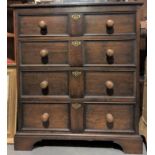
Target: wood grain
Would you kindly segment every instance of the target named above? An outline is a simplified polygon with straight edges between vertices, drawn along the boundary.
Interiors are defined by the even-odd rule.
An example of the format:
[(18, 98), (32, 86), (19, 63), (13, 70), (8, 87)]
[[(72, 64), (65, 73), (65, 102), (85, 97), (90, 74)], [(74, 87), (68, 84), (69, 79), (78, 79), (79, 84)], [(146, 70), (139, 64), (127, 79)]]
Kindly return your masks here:
[[(138, 126), (139, 112), (138, 108), (139, 104), (138, 70), (139, 54), (139, 19), (138, 8), (141, 3), (137, 2), (120, 2), (102, 3), (75, 3), (67, 3), (46, 5), (32, 5), (28, 4), (18, 5), (14, 5), (15, 33), (15, 41), (18, 61), (17, 65), (18, 69), (18, 102), (19, 106), (18, 111), (18, 131), (15, 137), (15, 149), (26, 150), (32, 149), (35, 143), (44, 139), (53, 140), (51, 139), (62, 140), (102, 140), (112, 141), (119, 144), (126, 153), (142, 153), (142, 140), (138, 134)], [(44, 49), (48, 50), (45, 61), (41, 60), (40, 51)], [(47, 80), (48, 86), (43, 91), (40, 87), (40, 83)], [(42, 124), (42, 115), (50, 116), (46, 120), (46, 124)], [(110, 29), (106, 26), (108, 20), (114, 23)], [(112, 56), (107, 56), (107, 49), (113, 51)], [(112, 87), (106, 87), (107, 80), (112, 83)], [(42, 20), (44, 27), (37, 25)], [(110, 116), (109, 121), (106, 116)]]

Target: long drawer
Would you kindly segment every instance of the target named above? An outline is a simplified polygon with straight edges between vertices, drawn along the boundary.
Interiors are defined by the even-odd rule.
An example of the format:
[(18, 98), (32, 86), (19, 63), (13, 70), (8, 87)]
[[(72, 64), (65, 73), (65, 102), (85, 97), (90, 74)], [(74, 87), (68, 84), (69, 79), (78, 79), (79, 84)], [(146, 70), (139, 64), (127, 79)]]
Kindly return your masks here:
[(96, 12), (91, 12), (91, 6), (88, 11), (83, 12), (83, 8), (81, 8), (81, 13), (79, 9), (77, 13), (73, 8), (67, 8), (58, 13), (56, 12), (52, 13), (52, 10), (49, 10), (44, 13), (43, 12), (44, 9), (42, 9), (42, 14), (41, 14), (36, 10), (29, 10), (29, 14), (28, 12), (20, 12), (20, 15), (18, 19), (19, 27), (18, 35), (31, 36), (64, 36), (72, 36), (93, 35), (108, 35), (115, 34), (113, 35), (124, 34), (134, 34), (136, 33), (136, 29), (135, 25), (136, 21), (136, 17), (134, 12), (128, 13), (121, 12), (119, 13), (112, 13), (104, 12), (104, 8), (103, 6), (103, 11), (98, 12), (96, 9)]
[(47, 102), (38, 103), (32, 104), (34, 103), (23, 103), (23, 117), (22, 130), (41, 131), (64, 131), (64, 132), (68, 131), (85, 133), (88, 132), (108, 132), (112, 133), (123, 132), (121, 133), (130, 132), (134, 132), (134, 103), (126, 104), (127, 103), (122, 104), (118, 103), (92, 103), (86, 102), (82, 103), (76, 102), (75, 101), (71, 103), (62, 103), (64, 104), (56, 103), (45, 103)]
[(26, 40), (28, 41), (20, 41), (20, 59), (21, 57), (20, 63), (23, 65), (58, 65), (79, 66), (85, 66), (92, 65), (90, 66), (96, 65), (94, 66), (107, 65), (135, 65), (136, 63), (136, 51), (135, 40), (81, 40), (76, 41), (78, 40), (70, 41), (72, 40), (60, 41), (30, 41)]
[(103, 97), (103, 101), (105, 97), (134, 97), (136, 96), (136, 92), (135, 81), (136, 75), (134, 71), (106, 71), (102, 70), (98, 71), (88, 70), (75, 70), (71, 69), (73, 70), (59, 71), (52, 71), (47, 70), (43, 71), (22, 71), (21, 74), (21, 85), (20, 87), (22, 96), (45, 96), (43, 97), (49, 96), (53, 96), (55, 95), (60, 96), (64, 95), (69, 96), (73, 98), (92, 97)]

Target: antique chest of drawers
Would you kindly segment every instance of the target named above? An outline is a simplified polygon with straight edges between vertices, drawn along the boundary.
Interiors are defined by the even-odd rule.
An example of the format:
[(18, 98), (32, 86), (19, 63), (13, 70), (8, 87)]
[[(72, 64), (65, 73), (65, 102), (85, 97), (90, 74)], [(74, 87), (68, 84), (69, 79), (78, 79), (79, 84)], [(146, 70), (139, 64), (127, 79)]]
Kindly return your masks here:
[(18, 70), (18, 128), (15, 137), (15, 150), (30, 150), (36, 142), (44, 140), (87, 140), (112, 141), (120, 145), (125, 153), (142, 153), (142, 142), (141, 138), (138, 134), (139, 108), (139, 88), (138, 83), (139, 69), (138, 65), (139, 49), (139, 16), (138, 9), (141, 3), (137, 2), (101, 2), (92, 3), (70, 3), (32, 4), (24, 4), (14, 5), (14, 23), (16, 39), (15, 43), (16, 47)]

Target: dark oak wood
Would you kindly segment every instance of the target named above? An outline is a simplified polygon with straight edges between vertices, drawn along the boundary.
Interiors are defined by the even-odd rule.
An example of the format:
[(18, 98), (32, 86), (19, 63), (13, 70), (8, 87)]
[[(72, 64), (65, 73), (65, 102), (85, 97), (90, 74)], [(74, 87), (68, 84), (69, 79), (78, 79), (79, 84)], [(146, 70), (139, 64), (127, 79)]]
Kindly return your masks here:
[(87, 140), (112, 141), (120, 145), (125, 153), (142, 153), (142, 140), (138, 134), (139, 108), (139, 88), (138, 81), (139, 70), (138, 66), (139, 60), (139, 14), (138, 9), (141, 3), (137, 2), (117, 2), (112, 2), (103, 3), (101, 2), (93, 3), (70, 3), (65, 2), (61, 4), (56, 3), (35, 5), (29, 4), (22, 4), (14, 5), (15, 44), (17, 56), (18, 80), (18, 127), (15, 139), (15, 150), (31, 150), (36, 142), (43, 140)]
[[(40, 42), (33, 41), (35, 42), (29, 41), (25, 42), (21, 42), (20, 44), (20, 48), (21, 64), (46, 64), (44, 65), (51, 64), (67, 64), (68, 62), (68, 42), (52, 41), (45, 42), (39, 41)], [(47, 56), (43, 57), (41, 57), (41, 53), (40, 55), (41, 50), (47, 50), (48, 52)], [(33, 56), (33, 60), (32, 58)]]
[[(134, 40), (126, 41), (90, 41), (84, 41), (84, 48), (85, 60), (85, 64), (135, 64), (136, 59), (135, 57), (135, 53), (132, 51), (135, 51), (135, 44)], [(113, 56), (109, 57), (107, 55), (107, 50), (109, 49), (113, 50)]]
[[(67, 64), (71, 66), (81, 66), (89, 64), (97, 65), (104, 64), (111, 64), (115, 65), (119, 64), (128, 65), (135, 64), (136, 59), (135, 54), (136, 53), (134, 46), (135, 48), (135, 41), (133, 40), (119, 41), (110, 41), (112, 42), (102, 40), (96, 41), (89, 41), (85, 40), (85, 41), (74, 40), (72, 41), (60, 41), (62, 42), (54, 41), (22, 41), (20, 42), (20, 46), (21, 64), (47, 64), (45, 65), (52, 64)], [(42, 58), (40, 54), (40, 51), (45, 49), (49, 52), (48, 53), (46, 57)], [(114, 53), (112, 57), (108, 57), (106, 53), (108, 49), (113, 49)], [(79, 43), (80, 45), (76, 47), (77, 46), (71, 45), (75, 43)], [(32, 57), (35, 59), (30, 59)], [(126, 48), (126, 50), (123, 49)]]
[[(101, 104), (94, 104), (96, 103), (91, 104), (87, 103), (85, 106), (85, 111), (86, 115), (85, 120), (86, 118), (86, 127), (85, 131), (89, 131), (93, 132), (94, 129), (96, 133), (97, 132), (102, 132), (106, 131), (113, 132), (125, 131), (126, 129), (126, 132), (132, 130), (130, 131), (134, 130), (133, 120), (134, 116), (133, 112), (134, 108), (134, 106), (132, 105), (115, 105), (109, 104), (111, 105), (99, 103)], [(113, 122), (109, 123), (106, 119), (106, 115), (109, 114), (111, 114), (113, 118)]]
[(73, 40), (75, 41), (70, 41), (69, 46), (69, 54), (68, 52), (69, 62), (70, 66), (76, 67), (79, 66), (83, 66), (83, 42), (81, 41)]
[[(56, 16), (24, 16), (20, 17), (20, 22), (19, 20), (20, 26), (19, 33), (22, 34), (32, 35), (36, 34), (40, 35), (57, 34), (66, 34), (67, 32), (67, 16), (65, 15), (60, 16), (54, 15)], [(45, 22), (47, 26), (46, 29), (41, 28), (39, 27), (39, 23), (40, 21), (44, 21)]]
[[(85, 82), (86, 80), (85, 87), (85, 95), (92, 96), (90, 95), (99, 96), (135, 96), (134, 83), (135, 76), (134, 72), (103, 72), (105, 71), (100, 72), (90, 71), (85, 73)], [(114, 85), (112, 89), (108, 89), (106, 86), (106, 82), (110, 80), (113, 84)]]
[(83, 71), (75, 70), (73, 71), (71, 71), (70, 74), (69, 87), (69, 91), (70, 89), (69, 93), (72, 98), (82, 98), (84, 95), (84, 81), (83, 79), (84, 75)]
[(82, 14), (78, 13), (79, 14), (75, 13), (74, 14), (70, 14), (69, 19), (69, 23), (70, 21), (69, 26), (69, 32), (71, 36), (78, 36), (83, 35), (83, 26), (84, 22), (83, 24), (84, 19), (82, 18), (84, 18)]
[[(31, 130), (36, 129), (45, 130), (51, 128), (54, 130), (62, 129), (66, 129), (70, 127), (68, 126), (69, 118), (69, 106), (66, 104), (58, 104), (56, 103), (51, 105), (44, 103), (42, 104), (24, 104), (23, 107), (23, 111), (24, 115), (23, 120), (23, 128), (26, 129)], [(48, 113), (49, 115), (49, 120), (46, 122), (42, 122), (42, 116), (44, 113)], [(50, 109), (49, 107), (50, 105)]]
[[(112, 141), (120, 145), (125, 153), (134, 154), (142, 154), (142, 138), (138, 136), (132, 135), (123, 135), (117, 134), (119, 135), (114, 135), (108, 134), (110, 135), (98, 134), (91, 134), (93, 135), (87, 134), (74, 134), (76, 133), (68, 134), (46, 134), (39, 134), (35, 133), (31, 134), (24, 133), (24, 134), (17, 133), (15, 137), (15, 144), (16, 142), (15, 150), (32, 150), (35, 143), (45, 139), (50, 140), (54, 139), (59, 140), (86, 140), (90, 141), (94, 140), (103, 141)], [(22, 138), (22, 142), (21, 140)]]
[[(33, 16), (27, 15), (23, 15), (20, 17), (19, 24), (20, 27), (19, 32), (20, 35), (49, 35), (58, 35), (62, 36), (65, 35), (78, 36), (83, 34), (86, 35), (94, 35), (117, 34), (121, 34), (125, 33), (126, 34), (135, 33), (136, 29), (135, 24), (136, 18), (134, 13), (126, 14), (120, 13), (110, 14), (99, 14), (83, 13), (83, 15), (79, 14), (73, 14), (68, 17), (68, 15), (66, 11), (64, 14), (52, 15), (51, 17), (50, 14), (46, 15), (37, 15)], [(108, 28), (106, 24), (107, 24), (108, 20), (112, 20), (115, 22), (113, 27), (112, 28)], [(39, 25), (40, 21), (46, 23), (46, 28), (41, 28)], [(68, 21), (70, 21), (70, 27), (68, 27)], [(78, 18), (79, 15), (79, 19), (72, 19), (74, 18)], [(85, 26), (83, 26), (83, 23), (85, 23)], [(69, 28), (70, 32), (67, 32)], [(123, 20), (118, 20), (121, 18)], [(84, 17), (84, 22), (83, 20)]]
[(83, 132), (84, 128), (84, 124), (82, 123), (84, 123), (83, 116), (84, 110), (82, 102), (81, 102), (77, 100), (73, 100), (71, 106), (71, 116), (70, 114), (71, 122), (71, 131), (74, 132), (78, 132), (76, 133)]
[[(68, 73), (66, 72), (22, 72), (21, 76), (22, 84), (21, 91), (22, 95), (68, 95), (69, 91), (68, 93)], [(44, 89), (43, 90), (40, 86), (40, 83), (44, 81), (47, 81), (48, 83), (48, 87)]]
[[(113, 34), (130, 33), (135, 33), (135, 15), (133, 14), (120, 14), (114, 13), (116, 14), (111, 14), (101, 15), (103, 14), (95, 15), (85, 15), (85, 33), (88, 34), (99, 34), (97, 35), (106, 34)], [(106, 24), (108, 20), (113, 20), (115, 22), (113, 27), (111, 28), (107, 28)], [(123, 20), (118, 20), (121, 19)]]

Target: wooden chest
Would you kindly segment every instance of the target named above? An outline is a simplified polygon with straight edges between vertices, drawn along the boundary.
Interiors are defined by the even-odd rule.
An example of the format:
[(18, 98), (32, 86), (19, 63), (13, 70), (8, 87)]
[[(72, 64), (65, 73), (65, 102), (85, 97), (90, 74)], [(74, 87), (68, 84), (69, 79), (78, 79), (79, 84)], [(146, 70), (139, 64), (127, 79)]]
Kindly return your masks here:
[(67, 3), (44, 5), (27, 4), (19, 5), (14, 5), (14, 23), (16, 38), (16, 48), (18, 64), (18, 127), (15, 139), (15, 150), (30, 150), (36, 142), (46, 139), (67, 140), (89, 140), (112, 141), (120, 145), (125, 153), (142, 153), (142, 142), (141, 138), (138, 134), (139, 108), (139, 88), (138, 84), (139, 74), (139, 18), (138, 7), (142, 4), (138, 2), (99, 2), (97, 3)]

